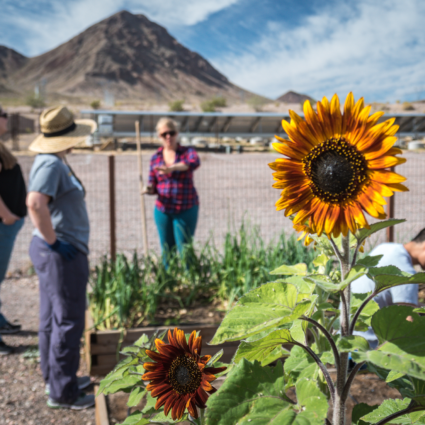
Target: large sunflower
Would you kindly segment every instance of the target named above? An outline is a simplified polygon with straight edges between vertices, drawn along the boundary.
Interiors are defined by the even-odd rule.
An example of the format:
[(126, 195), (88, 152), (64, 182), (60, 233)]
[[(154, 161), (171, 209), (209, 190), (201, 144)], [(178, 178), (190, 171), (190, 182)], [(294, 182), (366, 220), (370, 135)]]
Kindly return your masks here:
[(391, 197), (396, 190), (401, 192), (409, 190), (401, 183), (407, 179), (387, 168), (404, 163), (406, 159), (395, 156), (402, 153), (400, 149), (392, 147), (397, 139), (394, 135), (398, 129), (393, 118), (379, 124), (377, 122), (384, 112), (377, 112), (369, 116), (371, 107), (365, 107), (363, 97), (355, 103), (352, 92), (346, 98), (342, 115), (339, 99), (335, 93), (330, 103), (326, 97), (317, 103), (317, 114), (307, 100), (304, 104), (305, 120), (290, 110), (291, 123), (282, 120), (282, 125), (291, 140), (275, 137), (280, 141), (273, 144), (274, 148), (285, 156), (268, 165), (274, 170), (275, 188), (282, 189), (281, 196), (276, 205), (277, 210), (285, 210), (285, 216), (296, 214), (293, 222), (295, 230), (318, 235), (325, 233), (329, 236), (347, 235), (349, 230), (354, 233), (357, 229), (369, 226), (364, 214), (364, 210), (373, 218), (384, 219), (386, 215), (383, 207), (386, 203), (383, 197)]
[(172, 408), (171, 416), (173, 420), (181, 419), (187, 407), (192, 417), (198, 418), (197, 407), (204, 408), (209, 395), (217, 391), (210, 383), (216, 379), (214, 374), (224, 371), (226, 367), (213, 368), (205, 366), (212, 356), (206, 355), (200, 358), (202, 341), (202, 336), (197, 337), (194, 330), (190, 336), (187, 344), (184, 331), (175, 328), (173, 332), (168, 332), (169, 345), (158, 339), (154, 340), (158, 353), (146, 349), (146, 354), (156, 363), (146, 362), (143, 366), (147, 371), (141, 379), (151, 381), (146, 389), (151, 392), (152, 397), (158, 398), (154, 409), (158, 409), (164, 405), (164, 412), (166, 416)]

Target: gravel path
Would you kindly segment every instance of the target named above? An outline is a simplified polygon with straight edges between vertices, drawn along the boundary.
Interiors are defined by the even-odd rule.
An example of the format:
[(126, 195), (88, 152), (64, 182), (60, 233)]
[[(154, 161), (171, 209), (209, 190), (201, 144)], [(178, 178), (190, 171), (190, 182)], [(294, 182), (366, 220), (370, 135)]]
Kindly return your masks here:
[[(22, 325), (23, 331), (17, 335), (3, 336), (4, 341), (15, 348), (15, 352), (8, 356), (0, 356), (0, 425), (6, 424), (11, 425), (46, 425), (50, 424), (85, 425), (95, 425), (95, 419), (94, 408), (83, 411), (55, 410), (49, 409), (46, 405), (47, 397), (44, 393), (44, 384), (38, 359), (34, 353), (37, 349), (38, 339), (38, 279), (34, 276), (26, 278), (11, 278), (4, 281), (1, 286), (2, 311), (10, 321), (19, 321)], [(79, 373), (81, 375), (85, 374), (85, 365), (82, 358)], [(87, 392), (93, 392), (92, 385)]]

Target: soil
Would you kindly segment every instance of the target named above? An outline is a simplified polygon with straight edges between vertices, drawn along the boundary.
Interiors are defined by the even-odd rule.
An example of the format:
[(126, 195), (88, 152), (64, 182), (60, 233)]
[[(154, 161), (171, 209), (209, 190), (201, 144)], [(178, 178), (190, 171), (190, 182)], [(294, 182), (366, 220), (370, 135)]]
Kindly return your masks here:
[[(14, 353), (7, 356), (0, 356), (0, 425), (46, 425), (50, 424), (85, 425), (95, 425), (95, 418), (94, 407), (83, 411), (57, 410), (49, 409), (46, 405), (47, 397), (44, 393), (45, 387), (41, 372), (38, 355), (38, 313), (39, 309), (38, 288), (38, 281), (35, 276), (26, 278), (9, 278), (2, 283), (1, 288), (2, 311), (10, 321), (22, 323), (22, 331), (14, 335), (3, 335), (2, 337), (6, 344), (14, 347)], [(78, 374), (82, 376), (87, 374), (84, 361), (82, 356)], [(94, 393), (92, 384), (85, 392)]]

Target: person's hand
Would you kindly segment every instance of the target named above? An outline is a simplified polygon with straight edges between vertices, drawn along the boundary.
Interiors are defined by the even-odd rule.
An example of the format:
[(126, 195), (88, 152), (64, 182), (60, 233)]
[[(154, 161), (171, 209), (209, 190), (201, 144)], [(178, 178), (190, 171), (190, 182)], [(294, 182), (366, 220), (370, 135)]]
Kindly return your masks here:
[(2, 222), (6, 225), (12, 225), (21, 218), (12, 213), (11, 213), (6, 216), (2, 218)]
[(167, 174), (171, 173), (173, 170), (171, 166), (169, 167), (165, 165), (161, 165), (159, 166), (158, 166), (154, 169), (158, 170), (160, 175)]
[(46, 242), (47, 245), (51, 250), (56, 252), (60, 254), (64, 259), (68, 261), (73, 260), (76, 256), (78, 252), (77, 248), (76, 248), (72, 245), (61, 241), (57, 239), (56, 240), (53, 244), (49, 244)]
[(154, 189), (152, 185), (147, 185), (149, 186), (144, 186), (142, 192), (142, 194), (146, 194), (153, 195), (154, 193)]

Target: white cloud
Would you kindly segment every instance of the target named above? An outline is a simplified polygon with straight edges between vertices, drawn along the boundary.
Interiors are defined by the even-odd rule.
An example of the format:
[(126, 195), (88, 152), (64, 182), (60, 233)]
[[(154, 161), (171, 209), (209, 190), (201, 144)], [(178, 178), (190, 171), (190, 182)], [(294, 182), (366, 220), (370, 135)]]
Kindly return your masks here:
[[(121, 10), (126, 9), (133, 13), (142, 13), (155, 22), (170, 28), (194, 25), (207, 19), (210, 15), (226, 8), (238, 2), (240, 0), (181, 0), (177, 2), (173, 0), (158, 0), (154, 2), (150, 0), (74, 0), (61, 2), (54, 0), (37, 0), (41, 7), (33, 8), (34, 2), (26, 0), (5, 0), (3, 11), (0, 15), (0, 28), (9, 28), (13, 25), (14, 33), (13, 38), (4, 30), (0, 36), (0, 42), (16, 48), (29, 56), (37, 55), (49, 50), (68, 40), (93, 24)], [(21, 39), (20, 44), (16, 38), (19, 34)]]
[(245, 88), (274, 98), (290, 89), (308, 93), (318, 98), (324, 95), (331, 95), (336, 91), (344, 95), (352, 89), (357, 96), (369, 94), (369, 100), (393, 100), (405, 97), (407, 93), (416, 91), (421, 88), (425, 92), (425, 33), (422, 28), (425, 15), (425, 3), (421, 0), (388, 0), (377, 2), (361, 0), (354, 7), (342, 3), (338, 5), (320, 10), (313, 16), (307, 17), (302, 24), (294, 28), (286, 29), (281, 23), (269, 23), (262, 37), (251, 48), (249, 52), (238, 55), (230, 54), (213, 60), (214, 65), (235, 83)]

